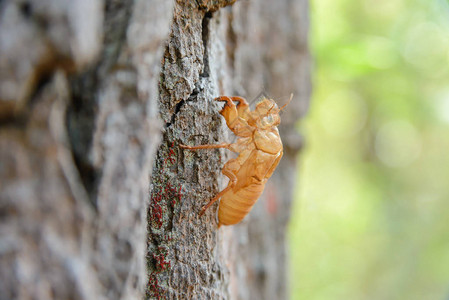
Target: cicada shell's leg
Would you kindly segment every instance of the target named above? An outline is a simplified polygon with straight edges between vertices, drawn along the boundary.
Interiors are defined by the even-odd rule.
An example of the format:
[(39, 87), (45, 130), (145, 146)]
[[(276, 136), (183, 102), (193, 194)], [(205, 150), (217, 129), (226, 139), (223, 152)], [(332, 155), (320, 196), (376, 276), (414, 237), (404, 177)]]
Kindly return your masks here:
[[(220, 112), (221, 115), (225, 118), (227, 126), (233, 131), (235, 135), (243, 137), (247, 137), (251, 136), (253, 132), (253, 128), (248, 124), (245, 118), (240, 116), (236, 104), (232, 100), (232, 98), (225, 96), (219, 97), (214, 100), (221, 101), (226, 101), (226, 104)], [(246, 104), (242, 104), (242, 108)], [(242, 102), (239, 102), (239, 106)], [(243, 115), (243, 108), (242, 113)]]
[(237, 106), (238, 116), (248, 121), (249, 115), (249, 105), (247, 101), (242, 97), (235, 96), (230, 98), (232, 99), (230, 100), (236, 101), (238, 102)]
[(221, 191), (204, 206), (202, 208), (199, 214), (200, 218), (203, 215), (208, 208), (225, 194), (235, 186), (237, 182), (237, 178), (235, 174), (232, 171), (230, 167), (231, 164), (235, 164), (235, 160), (232, 160), (225, 164), (223, 168), (222, 173), (229, 178), (229, 182), (226, 188)]
[(194, 150), (203, 149), (212, 149), (221, 148), (225, 148), (230, 149), (228, 148), (232, 145), (228, 143), (223, 143), (221, 144), (207, 144), (203, 145), (191, 146), (180, 144), (179, 146), (184, 149)]
[(226, 101), (229, 105), (233, 105), (233, 104), (235, 105), (232, 101), (231, 97), (227, 96), (219, 96), (221, 97), (217, 97), (213, 100), (218, 101)]
[(231, 97), (226, 96), (222, 96), (220, 97), (215, 98), (216, 101), (226, 101), (227, 103), (230, 107), (235, 106), (234, 102), (233, 104), (233, 101), (239, 102), (236, 106), (237, 110), (237, 115), (242, 118), (246, 120), (248, 120), (249, 112), (249, 105), (247, 101), (242, 97), (237, 96)]

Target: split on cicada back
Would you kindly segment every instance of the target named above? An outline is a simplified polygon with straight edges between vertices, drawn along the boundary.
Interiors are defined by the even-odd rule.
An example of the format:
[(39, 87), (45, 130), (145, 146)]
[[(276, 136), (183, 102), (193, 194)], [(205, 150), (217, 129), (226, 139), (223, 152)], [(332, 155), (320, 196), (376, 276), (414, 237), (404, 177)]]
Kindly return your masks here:
[(276, 126), (280, 124), (280, 113), (291, 101), (293, 97), (292, 93), (289, 100), (279, 109), (277, 103), (273, 100), (263, 95), (264, 98), (258, 99), (253, 110), (250, 113), (250, 117), (248, 121), (249, 125), (254, 126), (261, 128), (266, 128)]

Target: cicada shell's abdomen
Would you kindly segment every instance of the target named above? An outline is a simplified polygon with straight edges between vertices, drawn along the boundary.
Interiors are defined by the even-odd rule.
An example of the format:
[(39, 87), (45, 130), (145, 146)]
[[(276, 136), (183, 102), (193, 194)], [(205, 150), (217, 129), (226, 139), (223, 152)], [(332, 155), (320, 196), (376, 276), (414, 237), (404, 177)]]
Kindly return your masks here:
[(239, 223), (249, 212), (257, 200), (263, 192), (265, 183), (259, 182), (261, 183), (254, 183), (239, 190), (230, 192), (221, 198), (219, 207), (218, 216), (219, 223), (218, 226), (225, 225), (231, 225)]

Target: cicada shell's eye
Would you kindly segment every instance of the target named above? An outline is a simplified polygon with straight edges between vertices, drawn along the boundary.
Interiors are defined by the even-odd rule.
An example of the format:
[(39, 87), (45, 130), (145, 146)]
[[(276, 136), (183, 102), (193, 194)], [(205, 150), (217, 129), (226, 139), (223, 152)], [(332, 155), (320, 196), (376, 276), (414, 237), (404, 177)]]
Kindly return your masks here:
[(266, 115), (266, 116), (260, 119), (259, 127), (262, 128), (268, 128), (273, 126), (274, 120), (273, 116), (270, 114), (271, 115)]

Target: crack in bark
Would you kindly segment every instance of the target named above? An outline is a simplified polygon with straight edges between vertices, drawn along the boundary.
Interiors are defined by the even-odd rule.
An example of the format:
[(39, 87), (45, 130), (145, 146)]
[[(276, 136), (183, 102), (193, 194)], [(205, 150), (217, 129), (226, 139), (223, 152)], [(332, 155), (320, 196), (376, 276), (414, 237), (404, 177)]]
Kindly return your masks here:
[(188, 102), (192, 102), (192, 101), (196, 100), (197, 95), (204, 89), (199, 86), (199, 82), (197, 82), (195, 88), (186, 100), (183, 99), (175, 105), (174, 113), (171, 116), (170, 121), (166, 123), (165, 127), (166, 129), (170, 127), (175, 121), (175, 119), (177, 115), (181, 110), (182, 106)]
[(128, 3), (123, 4), (113, 0), (108, 0), (105, 4), (105, 12), (104, 27), (106, 32), (104, 42), (103, 49), (99, 57), (101, 59), (88, 70), (71, 78), (70, 82), (72, 93), (72, 97), (67, 109), (66, 124), (69, 138), (75, 163), (85, 188), (88, 193), (90, 201), (94, 208), (97, 209), (97, 191), (99, 180), (101, 176), (101, 171), (94, 166), (89, 155), (95, 130), (96, 119), (98, 107), (98, 94), (102, 83), (109, 74), (110, 70), (116, 63), (120, 53), (122, 45), (126, 42), (126, 32), (131, 15), (134, 3), (132, 1)]
[(209, 29), (209, 27), (210, 21), (213, 15), (213, 13), (209, 11), (210, 12), (206, 12), (203, 18), (202, 23), (202, 39), (204, 52), (203, 53), (203, 70), (201, 74), (198, 76), (203, 77), (209, 77), (210, 71), (209, 61), (208, 44), (210, 34)]
[(97, 209), (96, 198), (96, 192), (99, 174), (88, 158), (95, 128), (95, 121), (97, 106), (98, 77), (95, 71), (89, 72), (71, 80), (72, 97), (67, 109), (66, 124), (69, 140), (71, 145), (73, 158), (85, 188), (88, 193), (90, 202), (96, 210)]
[(174, 112), (171, 116), (171, 118), (169, 122), (167, 122), (165, 128), (167, 128), (171, 126), (175, 121), (176, 115), (180, 112), (181, 108), (186, 102), (186, 100), (183, 100), (183, 99), (175, 105), (175, 109)]

